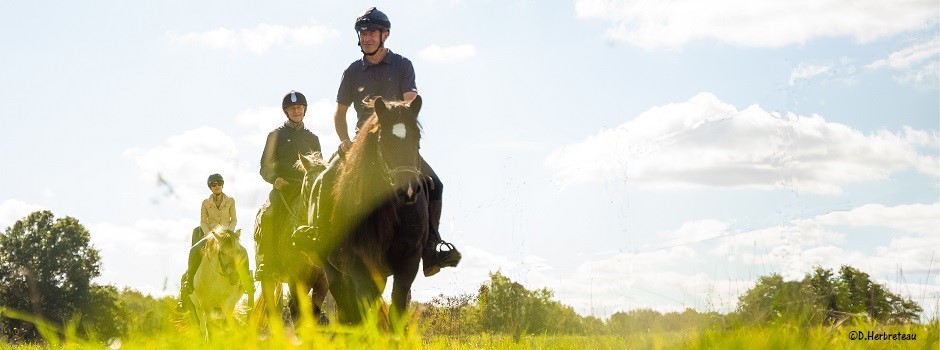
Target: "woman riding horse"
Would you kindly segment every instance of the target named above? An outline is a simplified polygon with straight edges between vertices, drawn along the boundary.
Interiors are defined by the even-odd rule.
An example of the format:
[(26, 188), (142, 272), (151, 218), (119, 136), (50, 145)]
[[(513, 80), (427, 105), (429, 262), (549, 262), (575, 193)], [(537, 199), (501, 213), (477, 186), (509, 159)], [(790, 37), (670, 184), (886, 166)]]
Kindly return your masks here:
[(210, 196), (201, 203), (200, 225), (193, 230), (191, 238), (191, 247), (189, 252), (187, 269), (182, 278), (180, 296), (177, 308), (180, 311), (184, 310), (188, 300), (188, 295), (193, 291), (193, 275), (199, 265), (201, 257), (201, 251), (204, 245), (203, 238), (214, 230), (235, 230), (237, 222), (235, 199), (228, 196), (223, 192), (224, 180), (220, 174), (211, 174), (206, 181), (211, 192)]

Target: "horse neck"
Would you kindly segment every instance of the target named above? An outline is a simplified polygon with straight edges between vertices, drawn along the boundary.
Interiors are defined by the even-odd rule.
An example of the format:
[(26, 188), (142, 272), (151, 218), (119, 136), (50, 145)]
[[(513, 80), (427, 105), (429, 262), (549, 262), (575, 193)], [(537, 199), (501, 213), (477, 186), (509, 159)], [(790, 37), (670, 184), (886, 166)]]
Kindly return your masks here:
[(214, 233), (210, 232), (206, 237), (206, 241), (203, 250), (203, 252), (206, 257), (213, 256), (217, 254), (220, 248), (220, 244), (219, 237)]
[(372, 245), (365, 242), (376, 238), (383, 252), (390, 243), (393, 228), (397, 221), (397, 207), (388, 200), (393, 198), (394, 194), (387, 180), (389, 176), (388, 170), (382, 163), (379, 151), (377, 134), (369, 134), (356, 136), (363, 144), (354, 147), (344, 160), (343, 169), (337, 179), (336, 186), (333, 190), (337, 210), (333, 210), (334, 222), (344, 222), (349, 224), (348, 230), (364, 224), (368, 231), (373, 231), (376, 235), (360, 236), (356, 235), (355, 239), (361, 240), (358, 245)]
[(359, 145), (355, 145), (347, 156), (340, 175), (337, 180), (338, 187), (348, 190), (345, 194), (354, 194), (354, 201), (356, 206), (369, 202), (369, 196), (375, 196), (378, 192), (387, 191), (387, 184), (385, 180), (388, 176), (385, 167), (380, 164), (381, 160), (379, 155), (378, 138), (378, 133), (367, 133), (357, 138)]

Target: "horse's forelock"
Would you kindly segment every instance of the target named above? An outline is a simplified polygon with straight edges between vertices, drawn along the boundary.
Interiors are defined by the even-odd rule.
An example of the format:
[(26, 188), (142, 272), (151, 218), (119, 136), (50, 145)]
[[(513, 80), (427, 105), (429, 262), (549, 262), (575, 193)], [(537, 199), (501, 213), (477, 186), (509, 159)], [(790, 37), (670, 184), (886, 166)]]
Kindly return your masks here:
[(223, 246), (227, 247), (237, 245), (238, 239), (236, 232), (228, 230), (218, 231), (213, 230), (206, 235), (206, 243), (204, 249), (207, 255), (218, 252)]

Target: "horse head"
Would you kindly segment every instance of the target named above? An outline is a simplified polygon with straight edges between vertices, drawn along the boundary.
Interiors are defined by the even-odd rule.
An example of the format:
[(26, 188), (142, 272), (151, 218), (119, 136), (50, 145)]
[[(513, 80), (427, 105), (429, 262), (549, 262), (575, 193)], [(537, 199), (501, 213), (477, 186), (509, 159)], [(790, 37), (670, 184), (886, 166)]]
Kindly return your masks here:
[[(298, 154), (298, 159), (295, 164), (295, 168), (299, 169), (304, 174), (301, 186), (300, 194), (293, 205), (295, 212), (300, 213), (306, 213), (312, 205), (311, 201), (315, 200), (315, 197), (311, 195), (314, 187), (315, 180), (320, 173), (325, 169), (327, 164), (323, 160), (319, 153), (315, 152), (306, 154)], [(306, 225), (309, 221), (309, 217), (307, 222), (298, 222), (294, 225)]]
[(378, 149), (379, 158), (388, 174), (390, 184), (395, 191), (402, 191), (410, 200), (422, 180), (420, 150), (421, 128), (417, 118), (422, 105), (422, 98), (418, 96), (409, 103), (398, 102), (386, 103), (379, 96), (374, 102), (374, 111), (379, 124), (369, 132), (377, 133)]

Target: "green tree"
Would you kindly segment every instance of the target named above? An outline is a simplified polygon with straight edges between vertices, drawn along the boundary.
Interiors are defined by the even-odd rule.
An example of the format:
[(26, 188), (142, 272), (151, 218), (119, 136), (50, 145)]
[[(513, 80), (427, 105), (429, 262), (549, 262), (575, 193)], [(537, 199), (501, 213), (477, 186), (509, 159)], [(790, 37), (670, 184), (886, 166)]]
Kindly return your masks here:
[(804, 288), (804, 283), (799, 281), (785, 281), (780, 274), (773, 274), (760, 277), (757, 284), (751, 289), (739, 298), (738, 311), (739, 320), (746, 324), (771, 323), (806, 324), (812, 324), (814, 320), (820, 317), (819, 310), (816, 306), (817, 295), (809, 288)]
[(840, 322), (855, 316), (867, 316), (879, 322), (915, 322), (922, 308), (912, 301), (901, 297), (888, 291), (883, 285), (873, 282), (868, 274), (849, 266), (841, 266), (838, 277), (830, 270), (817, 267), (801, 281), (784, 281), (779, 274), (760, 277), (757, 284), (740, 297), (736, 314), (738, 321), (748, 325), (759, 323), (783, 323), (809, 325)]
[(663, 315), (657, 311), (647, 308), (641, 308), (627, 311), (616, 312), (609, 318), (607, 324), (611, 331), (615, 334), (645, 333), (652, 332), (658, 332), (663, 331)]
[(498, 272), (490, 273), (490, 282), (480, 287), (477, 301), (481, 310), (481, 327), (484, 331), (494, 333), (511, 333), (517, 341), (527, 330), (529, 325), (526, 319), (526, 313), (528, 309), (528, 292), (521, 284), (513, 282)]
[(892, 293), (879, 283), (872, 282), (869, 275), (850, 266), (842, 266), (839, 271), (839, 279), (834, 282), (837, 305), (837, 311), (846, 314), (864, 314), (878, 321), (895, 322), (903, 323), (917, 321), (919, 313), (923, 311), (921, 307), (911, 300), (907, 300), (902, 297)]
[(474, 298), (471, 294), (463, 294), (456, 296), (446, 296), (442, 294), (433, 298), (426, 304), (422, 304), (418, 306), (424, 326), (426, 327), (425, 334), (430, 336), (445, 335), (455, 335), (467, 333), (472, 333), (475, 329), (474, 324), (475, 322), (472, 302)]
[(107, 286), (91, 285), (86, 299), (82, 301), (78, 314), (80, 318), (79, 329), (84, 335), (95, 337), (102, 340), (106, 340), (126, 333), (129, 323), (127, 322), (128, 316), (126, 309), (119, 299), (119, 294), (117, 290), (114, 286)]
[(157, 299), (153, 297), (132, 289), (126, 288), (118, 294), (119, 302), (125, 313), (127, 327), (124, 331), (128, 334), (147, 336), (157, 334), (167, 329), (171, 329), (175, 326), (172, 322), (172, 316), (174, 312), (176, 304), (175, 297), (168, 296)]
[(553, 299), (554, 293), (549, 289), (545, 288), (533, 291), (529, 290), (499, 273), (490, 273), (490, 281), (480, 287), (477, 299), (477, 311), (481, 330), (493, 333), (509, 333), (517, 340), (524, 334), (583, 334), (586, 328), (584, 319), (571, 308)]
[[(100, 316), (99, 321), (112, 318), (108, 313), (116, 312), (112, 304), (100, 307), (105, 300), (113, 300), (113, 289), (92, 289), (91, 280), (99, 275), (100, 259), (98, 251), (90, 245), (90, 234), (77, 220), (71, 217), (56, 219), (50, 211), (37, 211), (20, 220), (0, 234), (0, 305), (37, 316), (59, 327), (84, 313), (92, 317), (79, 328), (100, 335), (108, 335), (117, 329), (89, 323), (96, 317)], [(0, 316), (0, 335), (11, 340), (37, 340), (39, 336), (36, 328), (29, 323)]]

